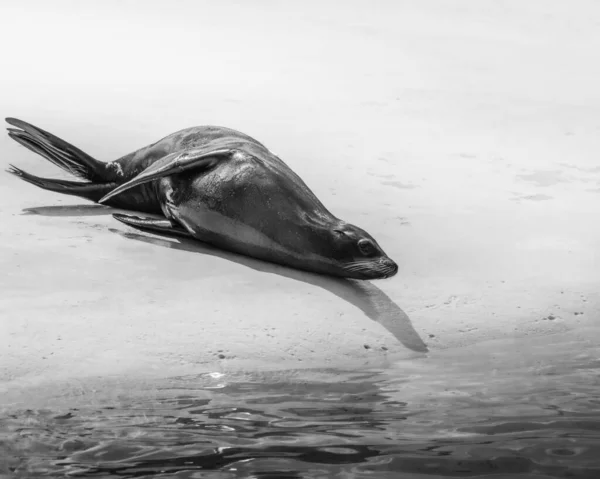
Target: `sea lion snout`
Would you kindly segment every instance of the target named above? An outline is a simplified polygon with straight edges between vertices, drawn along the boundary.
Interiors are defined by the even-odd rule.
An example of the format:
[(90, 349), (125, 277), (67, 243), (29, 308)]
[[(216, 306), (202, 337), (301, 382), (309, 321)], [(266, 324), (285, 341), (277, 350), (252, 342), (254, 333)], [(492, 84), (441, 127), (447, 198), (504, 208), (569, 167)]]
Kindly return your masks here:
[(395, 262), (388, 258), (381, 258), (383, 259), (372, 261), (366, 261), (353, 263), (345, 267), (343, 276), (350, 278), (364, 280), (372, 280), (389, 278), (395, 275), (398, 271), (398, 266)]
[(386, 256), (382, 256), (379, 260), (375, 261), (370, 265), (366, 266), (364, 273), (365, 279), (382, 279), (389, 278), (395, 275), (398, 271), (399, 267), (393, 260)]
[(368, 260), (361, 260), (349, 262), (343, 266), (344, 276), (356, 279), (369, 280), (390, 278), (398, 272), (399, 268), (395, 262), (385, 255)]
[(397, 273), (399, 268), (397, 264), (392, 260), (390, 258), (386, 257), (381, 259), (380, 262), (383, 268), (383, 272), (384, 272), (386, 278), (393, 276)]

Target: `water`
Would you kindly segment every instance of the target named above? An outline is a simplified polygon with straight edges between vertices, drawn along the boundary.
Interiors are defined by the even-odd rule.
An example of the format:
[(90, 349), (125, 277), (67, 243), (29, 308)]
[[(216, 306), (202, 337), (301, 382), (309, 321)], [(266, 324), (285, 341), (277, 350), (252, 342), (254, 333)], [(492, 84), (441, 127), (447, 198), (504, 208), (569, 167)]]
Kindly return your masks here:
[(183, 478), (438, 478), (443, 477), (600, 478), (600, 398), (598, 394), (598, 348), (582, 346), (577, 350), (556, 336), (554, 341), (524, 342), (533, 361), (515, 360), (516, 347), (501, 343), (434, 355), (421, 360), (401, 361), (385, 369), (354, 371), (335, 369), (283, 371), (258, 373), (228, 372), (175, 377), (154, 383), (152, 387), (103, 393), (101, 388), (69, 407), (6, 410), (0, 422), (1, 450), (4, 456), (4, 477)]

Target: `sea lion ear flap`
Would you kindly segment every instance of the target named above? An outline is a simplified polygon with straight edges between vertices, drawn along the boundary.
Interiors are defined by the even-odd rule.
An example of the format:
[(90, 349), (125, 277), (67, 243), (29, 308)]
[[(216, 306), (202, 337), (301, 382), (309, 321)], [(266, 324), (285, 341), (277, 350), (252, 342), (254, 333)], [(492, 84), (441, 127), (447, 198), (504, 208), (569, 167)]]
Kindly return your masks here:
[(215, 163), (220, 157), (232, 155), (235, 150), (229, 148), (213, 149), (209, 147), (203, 147), (169, 154), (156, 161), (131, 180), (119, 186), (100, 199), (98, 203), (103, 203), (109, 199), (131, 188), (150, 181), (194, 168), (204, 167), (208, 167)]

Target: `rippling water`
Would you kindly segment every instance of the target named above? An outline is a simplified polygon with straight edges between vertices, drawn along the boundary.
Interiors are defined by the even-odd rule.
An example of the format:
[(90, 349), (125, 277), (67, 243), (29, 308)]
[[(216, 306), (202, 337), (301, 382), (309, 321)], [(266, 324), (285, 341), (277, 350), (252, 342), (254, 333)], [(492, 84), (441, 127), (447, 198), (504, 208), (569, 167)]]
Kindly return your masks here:
[(8, 477), (55, 477), (292, 478), (457, 477), (600, 478), (600, 406), (597, 349), (520, 368), (498, 370), (467, 355), (442, 359), (402, 362), (384, 370), (353, 371), (331, 370), (283, 371), (267, 374), (217, 373), (171, 378), (148, 390), (119, 394), (117, 399), (93, 400), (94, 405), (53, 409), (13, 410), (2, 415), (0, 453), (5, 457), (2, 472)]

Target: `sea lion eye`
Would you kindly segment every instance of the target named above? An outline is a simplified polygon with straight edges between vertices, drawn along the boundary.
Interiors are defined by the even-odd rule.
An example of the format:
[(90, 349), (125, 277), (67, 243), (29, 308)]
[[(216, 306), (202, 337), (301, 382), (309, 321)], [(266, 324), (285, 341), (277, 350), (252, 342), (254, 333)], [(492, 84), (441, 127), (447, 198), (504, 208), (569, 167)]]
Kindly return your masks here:
[(375, 247), (372, 242), (366, 239), (363, 239), (358, 242), (358, 247), (361, 253), (366, 256), (369, 256), (375, 253), (376, 251)]

